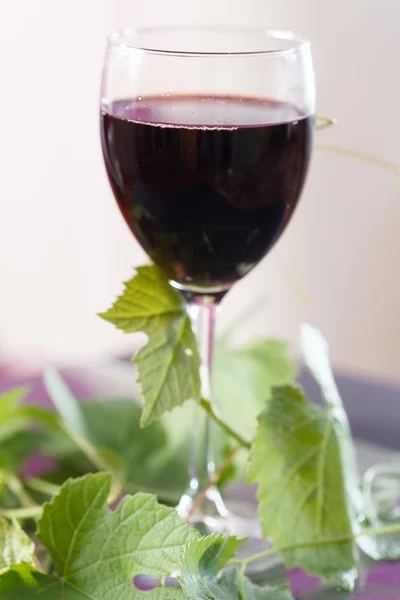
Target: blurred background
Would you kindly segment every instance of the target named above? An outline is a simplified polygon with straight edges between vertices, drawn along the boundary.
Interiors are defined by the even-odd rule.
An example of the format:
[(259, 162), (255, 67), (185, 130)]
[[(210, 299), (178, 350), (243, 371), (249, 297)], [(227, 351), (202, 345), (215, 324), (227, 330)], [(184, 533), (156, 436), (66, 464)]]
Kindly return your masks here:
[[(116, 207), (104, 170), (100, 147), (98, 117), (99, 88), (106, 36), (115, 29), (129, 25), (184, 24), (253, 24), (292, 29), (312, 40), (318, 88), (318, 114), (339, 117), (336, 128), (318, 133), (317, 142), (348, 147), (399, 163), (400, 151), (399, 123), (396, 116), (400, 102), (399, 32), (400, 4), (397, 0), (337, 0), (328, 3), (314, 0), (186, 0), (135, 2), (131, 0), (71, 0), (62, 3), (51, 0), (0, 0), (1, 133), (0, 156), (0, 361), (33, 367), (48, 363), (94, 363), (117, 353), (131, 352), (135, 342), (96, 317), (96, 312), (106, 309), (122, 289), (122, 282), (130, 277), (134, 266), (146, 261)], [(306, 188), (295, 218), (269, 257), (236, 287), (224, 301), (219, 324), (220, 330), (232, 326), (237, 315), (258, 298), (257, 307), (245, 324), (235, 329), (234, 341), (238, 343), (263, 335), (281, 336), (291, 342), (296, 352), (298, 324), (305, 320), (321, 328), (331, 344), (334, 364), (342, 372), (400, 383), (399, 351), (400, 327), (400, 235), (399, 186), (395, 176), (373, 165), (317, 149)]]

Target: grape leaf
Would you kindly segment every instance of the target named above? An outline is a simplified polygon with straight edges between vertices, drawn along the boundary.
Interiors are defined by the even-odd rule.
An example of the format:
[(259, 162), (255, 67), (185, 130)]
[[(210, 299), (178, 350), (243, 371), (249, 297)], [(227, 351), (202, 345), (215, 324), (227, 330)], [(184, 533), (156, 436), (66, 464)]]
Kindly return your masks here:
[[(127, 467), (125, 487), (140, 487), (142, 491), (151, 491), (166, 501), (177, 502), (187, 485), (188, 455), (181, 457), (180, 469), (178, 468), (177, 457), (165, 460), (168, 449), (167, 435), (161, 419), (144, 429), (139, 428), (141, 405), (129, 398), (110, 399), (85, 401), (79, 405), (87, 430), (88, 438), (93, 447), (106, 449), (116, 454), (123, 460)], [(64, 472), (70, 477), (79, 477), (91, 470), (91, 466), (70, 438), (61, 432), (49, 432), (42, 440), (39, 446), (41, 452), (57, 459), (57, 469), (45, 478), (56, 479), (58, 484), (66, 480), (57, 478)]]
[[(42, 435), (38, 432), (30, 431), (29, 428), (33, 423), (39, 423), (47, 428), (53, 429), (61, 427), (57, 417), (48, 411), (38, 407), (21, 405), (21, 401), (25, 398), (28, 392), (28, 388), (14, 388), (0, 395), (0, 467), (4, 469), (16, 470), (28, 459), (30, 454), (36, 450)], [(0, 489), (0, 498), (3, 503), (3, 496), (2, 489)]]
[(110, 449), (123, 458), (132, 472), (129, 472), (130, 480), (134, 481), (134, 470), (142, 467), (147, 469), (155, 454), (164, 450), (166, 445), (166, 434), (159, 421), (143, 430), (139, 426), (141, 407), (131, 399), (126, 399), (98, 400), (82, 403), (81, 407), (89, 432), (89, 438), (92, 443)]
[[(12, 567), (0, 575), (0, 597), (5, 600), (32, 600), (33, 597), (40, 594), (41, 600), (57, 600), (56, 591), (58, 591), (59, 582), (57, 577), (42, 574), (37, 571), (28, 564), (24, 563)], [(78, 600), (80, 595), (65, 595), (65, 600)]]
[[(289, 359), (286, 344), (278, 340), (272, 339), (260, 339), (244, 346), (231, 348), (217, 343), (213, 368), (213, 400), (218, 407), (226, 422), (234, 429), (239, 431), (243, 437), (250, 440), (254, 437), (257, 427), (257, 417), (265, 406), (265, 402), (270, 395), (272, 387), (292, 383), (296, 375), (296, 369), (294, 363)], [(242, 410), (244, 400), (246, 404), (246, 411)]]
[(322, 577), (349, 588), (353, 588), (356, 577), (356, 552), (353, 536), (354, 523), (350, 499), (347, 494), (341, 440), (343, 429), (330, 408), (312, 405), (297, 387), (285, 386), (274, 389), (266, 409), (259, 418), (259, 428), (250, 452), (249, 481), (258, 483), (259, 514), (264, 537), (272, 537), (275, 545), (281, 552), (288, 568), (299, 566), (310, 574)]
[[(78, 480), (66, 482), (57, 496), (45, 507), (38, 525), (37, 538), (49, 552), (58, 576), (43, 576), (23, 568), (10, 570), (0, 577), (0, 597), (8, 600), (21, 597), (15, 595), (16, 591), (29, 597), (27, 590), (32, 594), (32, 589), (43, 598), (55, 600), (83, 600), (89, 598), (93, 600), (109, 600), (117, 595), (120, 600), (136, 600), (143, 597), (143, 593), (137, 589), (132, 582), (137, 574), (167, 576), (178, 569), (180, 556), (187, 542), (197, 535), (188, 522), (179, 518), (175, 510), (158, 504), (155, 496), (141, 493), (126, 497), (114, 513), (107, 508), (107, 500), (111, 487), (111, 475), (97, 473)], [(145, 598), (177, 599), (182, 597), (181, 591), (159, 588), (153, 592), (146, 592)]]
[(242, 596), (242, 600), (291, 600), (293, 597), (287, 588), (279, 586), (258, 586), (254, 584), (245, 576), (243, 580)]
[[(272, 386), (282, 385), (293, 382), (296, 374), (295, 364), (289, 358), (286, 344), (278, 340), (272, 339), (260, 339), (248, 344), (233, 348), (217, 341), (213, 369), (213, 383), (212, 394), (213, 400), (225, 422), (242, 435), (247, 440), (253, 439), (257, 429), (257, 417), (263, 409), (266, 401), (270, 395)], [(243, 449), (235, 457), (231, 464), (231, 470), (227, 475), (229, 480), (243, 478), (246, 471), (248, 459), (248, 451)], [(220, 431), (214, 440), (215, 449), (218, 454), (224, 456), (228, 455), (232, 449), (234, 444), (231, 438)], [(242, 410), (244, 400), (246, 404), (246, 411)]]
[[(120, 457), (127, 467), (125, 475), (124, 490), (133, 493), (139, 489), (155, 494), (163, 501), (173, 505), (177, 504), (187, 488), (187, 477), (190, 456), (193, 440), (188, 425), (193, 421), (196, 404), (189, 402), (169, 413), (165, 413), (161, 418), (144, 429), (139, 428), (141, 405), (130, 398), (109, 399), (84, 401), (79, 406), (85, 420), (90, 443), (97, 449), (107, 449)], [(61, 431), (48, 431), (40, 440), (37, 448), (41, 453), (56, 458), (57, 468), (43, 477), (47, 480), (61, 485), (68, 477), (79, 477), (92, 470), (92, 466), (72, 440)], [(223, 452), (226, 448), (218, 446), (215, 454), (216, 464), (221, 464), (224, 458)]]
[(110, 322), (126, 333), (142, 332), (148, 335), (149, 339), (145, 347), (140, 350), (134, 358), (138, 371), (138, 380), (141, 384), (144, 404), (141, 422), (144, 427), (166, 412), (190, 399), (198, 401), (200, 397), (200, 360), (196, 340), (182, 300), (177, 292), (172, 288), (163, 272), (157, 266), (146, 266), (137, 268), (137, 274), (125, 284), (124, 293), (107, 312), (100, 314), (102, 318)]
[(187, 546), (181, 561), (181, 575), (179, 579), (185, 594), (193, 600), (287, 600), (291, 598), (290, 593), (277, 587), (260, 587), (252, 584), (247, 577), (240, 578), (238, 571), (232, 569), (224, 573), (219, 578), (219, 573), (235, 555), (238, 549), (245, 540), (214, 534), (210, 536), (192, 540)]
[(17, 431), (16, 433), (0, 443), (0, 469), (5, 469), (17, 471), (26, 463), (31, 455), (39, 449), (40, 444), (44, 441), (44, 437), (42, 433), (37, 431)]
[[(96, 448), (77, 430), (76, 423), (64, 418), (60, 419), (57, 415), (50, 411), (37, 406), (19, 405), (20, 401), (26, 394), (26, 388), (18, 388), (3, 394), (0, 398), (4, 402), (0, 411), (0, 444), (8, 444), (19, 434), (34, 424), (39, 425), (46, 430), (67, 435), (81, 451), (98, 469), (112, 472), (114, 477), (114, 493), (118, 492), (124, 477), (126, 465), (118, 455), (108, 449)], [(56, 390), (58, 394), (62, 391), (64, 397), (57, 397), (56, 404), (61, 404), (65, 395), (69, 396), (69, 404), (75, 404), (75, 409), (79, 412), (79, 403), (75, 400), (59, 375), (54, 372), (51, 380), (52, 384), (49, 388), (49, 392)], [(0, 460), (7, 464), (7, 454), (2, 458), (0, 449)], [(71, 407), (69, 406), (62, 417), (70, 413)]]
[(83, 415), (79, 401), (75, 398), (62, 378), (55, 370), (46, 372), (44, 379), (46, 390), (58, 410), (60, 417), (59, 427), (54, 430), (58, 433), (61, 432), (67, 435), (96, 468), (100, 471), (108, 471), (112, 473), (114, 478), (113, 495), (118, 498), (126, 473), (126, 465), (122, 458), (110, 449), (95, 447), (89, 438), (88, 427)]
[(320, 331), (307, 324), (302, 324), (300, 332), (300, 343), (303, 359), (312, 376), (320, 387), (323, 399), (333, 415), (338, 425), (342, 430), (340, 438), (340, 448), (347, 492), (350, 502), (349, 506), (353, 511), (353, 519), (357, 518), (363, 510), (363, 502), (360, 489), (356, 458), (356, 453), (351, 433), (350, 426), (339, 391), (336, 384), (330, 362), (329, 345)]
[(35, 548), (34, 544), (17, 523), (10, 524), (4, 519), (0, 519), (0, 573), (9, 567), (23, 562), (32, 563)]
[(184, 600), (185, 596), (181, 590), (174, 588), (158, 588), (144, 592), (138, 590), (131, 585), (131, 589), (122, 590), (120, 585), (116, 596), (115, 590), (118, 586), (105, 582), (98, 595), (92, 596), (67, 584), (63, 585), (57, 576), (45, 575), (35, 570), (27, 564), (22, 564), (10, 569), (0, 576), (0, 597), (4, 600), (31, 600), (36, 596), (42, 600), (117, 600), (157, 600)]

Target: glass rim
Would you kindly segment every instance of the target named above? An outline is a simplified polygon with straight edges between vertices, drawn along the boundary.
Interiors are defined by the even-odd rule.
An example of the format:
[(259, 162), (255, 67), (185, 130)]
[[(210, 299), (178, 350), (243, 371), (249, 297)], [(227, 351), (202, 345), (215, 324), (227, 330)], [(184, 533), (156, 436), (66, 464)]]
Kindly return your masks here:
[[(170, 26), (141, 27), (137, 28), (130, 27), (117, 30), (108, 36), (108, 49), (115, 48), (127, 51), (136, 50), (154, 54), (182, 57), (186, 56), (199, 57), (219, 57), (278, 56), (289, 55), (303, 50), (310, 44), (309, 40), (288, 30), (264, 27), (244, 26), (199, 26), (187, 25)], [(284, 42), (292, 43), (287, 47), (246, 51), (221, 51), (173, 50), (139, 43), (141, 34), (158, 33), (188, 32), (219, 33), (233, 33), (263, 35), (266, 39)]]

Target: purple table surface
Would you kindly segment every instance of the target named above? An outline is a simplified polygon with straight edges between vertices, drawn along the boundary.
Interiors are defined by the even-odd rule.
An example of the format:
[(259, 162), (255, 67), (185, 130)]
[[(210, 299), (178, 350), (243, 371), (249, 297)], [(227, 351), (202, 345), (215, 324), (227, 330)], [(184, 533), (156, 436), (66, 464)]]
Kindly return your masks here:
[[(353, 600), (363, 598), (367, 600), (400, 600), (400, 563), (380, 563), (369, 570), (364, 576), (363, 586), (355, 592), (349, 593), (326, 587), (321, 587), (317, 579), (309, 577), (299, 569), (292, 570), (287, 575), (293, 595), (298, 598), (309, 598), (329, 600), (339, 599)], [(0, 393), (15, 386), (28, 386), (29, 392), (26, 403), (33, 404), (39, 404), (51, 408), (52, 403), (44, 387), (41, 374), (25, 374), (3, 369), (0, 364)], [(93, 376), (87, 377), (84, 370), (70, 368), (68, 369), (60, 369), (60, 373), (65, 379), (73, 394), (80, 399), (84, 400), (99, 394), (99, 389)], [(47, 466), (42, 457), (33, 457), (28, 467), (30, 474), (40, 474)], [(142, 580), (139, 585), (146, 590), (146, 585)], [(113, 390), (109, 389), (105, 395), (111, 395)], [(117, 395), (121, 395), (119, 389)]]

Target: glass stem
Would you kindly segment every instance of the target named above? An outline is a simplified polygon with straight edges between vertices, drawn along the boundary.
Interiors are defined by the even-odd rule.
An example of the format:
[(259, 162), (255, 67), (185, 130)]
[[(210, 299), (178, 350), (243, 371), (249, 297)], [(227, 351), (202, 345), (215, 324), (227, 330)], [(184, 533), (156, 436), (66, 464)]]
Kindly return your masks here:
[[(193, 304), (188, 307), (188, 313), (198, 342), (201, 361), (201, 395), (211, 401), (211, 381), (214, 341), (216, 304)], [(203, 432), (201, 432), (195, 423), (196, 432), (193, 447), (193, 462), (196, 467), (199, 492), (205, 486), (215, 473), (215, 465), (213, 439), (211, 428), (211, 423), (209, 418), (205, 418)], [(203, 439), (198, 440), (200, 434)]]
[[(186, 506), (186, 511), (191, 517), (193, 512), (205, 515), (226, 517), (227, 511), (217, 489), (209, 484), (215, 474), (215, 469), (213, 424), (208, 416), (202, 408), (196, 405), (192, 433), (192, 450), (190, 460), (190, 488), (182, 501)], [(203, 296), (188, 304), (187, 310), (193, 329), (198, 341), (201, 363), (201, 392), (203, 397), (211, 400), (211, 381), (213, 358), (215, 325), (217, 306), (213, 297)], [(202, 491), (208, 487), (207, 492), (203, 495)]]

